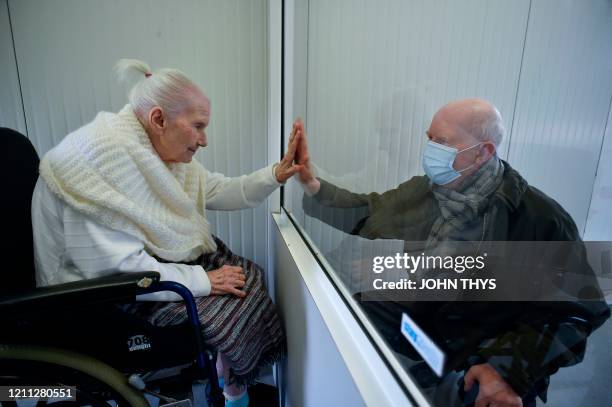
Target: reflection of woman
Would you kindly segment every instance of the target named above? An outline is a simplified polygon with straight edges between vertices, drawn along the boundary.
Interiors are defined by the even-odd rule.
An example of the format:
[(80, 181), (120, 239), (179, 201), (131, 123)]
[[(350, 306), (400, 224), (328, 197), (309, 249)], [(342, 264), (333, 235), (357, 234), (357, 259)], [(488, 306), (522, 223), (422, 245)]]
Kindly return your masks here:
[[(39, 180), (34, 191), (32, 207), (38, 285), (51, 285), (121, 272), (154, 270), (160, 272), (162, 280), (177, 281), (187, 286), (195, 295), (206, 342), (219, 352), (217, 367), (225, 379), (225, 394), (229, 405), (247, 405), (246, 385), (255, 378), (259, 368), (280, 358), (284, 351), (284, 338), (275, 309), (265, 290), (261, 267), (233, 253), (217, 238), (213, 236), (205, 216), (205, 209), (232, 210), (256, 206), (300, 168), (293, 164), (295, 141), (281, 162), (244, 176), (233, 178), (209, 172), (193, 158), (198, 148), (207, 146), (206, 128), (210, 119), (210, 103), (206, 95), (180, 71), (167, 69), (152, 73), (144, 62), (123, 59), (117, 66), (119, 74), (138, 73), (140, 78), (129, 94), (129, 104), (116, 114), (102, 112), (92, 121), (69, 135), (41, 160)], [(155, 323), (163, 325), (185, 320), (184, 308), (174, 293), (157, 293), (144, 297), (131, 311), (145, 314)]]

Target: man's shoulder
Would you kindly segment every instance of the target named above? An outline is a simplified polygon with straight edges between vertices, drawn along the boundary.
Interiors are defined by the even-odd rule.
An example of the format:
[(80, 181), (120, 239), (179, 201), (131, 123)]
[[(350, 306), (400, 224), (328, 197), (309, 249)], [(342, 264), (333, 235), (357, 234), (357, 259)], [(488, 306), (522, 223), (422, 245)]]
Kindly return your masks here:
[(529, 185), (525, 191), (520, 207), (533, 221), (537, 225), (541, 227), (554, 228), (555, 235), (560, 236), (575, 238), (579, 236), (576, 224), (569, 213), (564, 209), (562, 205), (553, 198), (534, 186)]
[(536, 230), (538, 235), (560, 240), (571, 240), (578, 239), (579, 235), (576, 225), (571, 216), (555, 199), (536, 187), (530, 184), (515, 170), (507, 162), (503, 161), (505, 171), (503, 184), (498, 193), (511, 209), (515, 221), (520, 221), (521, 228)]
[(523, 196), (522, 203), (532, 212), (540, 217), (552, 218), (560, 216), (570, 216), (561, 205), (553, 198), (535, 186), (528, 185)]

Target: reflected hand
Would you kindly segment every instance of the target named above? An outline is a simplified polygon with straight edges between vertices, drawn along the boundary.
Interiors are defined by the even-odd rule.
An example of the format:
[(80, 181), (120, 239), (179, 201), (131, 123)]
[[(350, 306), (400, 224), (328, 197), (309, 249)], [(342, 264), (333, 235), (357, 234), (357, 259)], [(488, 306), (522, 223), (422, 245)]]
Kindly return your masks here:
[(211, 283), (211, 294), (216, 295), (221, 295), (232, 294), (238, 297), (245, 297), (247, 293), (239, 289), (245, 286), (246, 277), (242, 268), (237, 266), (223, 265), (221, 268), (207, 272), (208, 277)]
[(475, 403), (475, 407), (522, 407), (522, 400), (489, 363), (473, 365), (467, 372), (464, 378), (465, 383), (464, 388), (466, 392), (470, 390), (475, 380), (479, 382), (479, 392)]
[(300, 138), (296, 134), (296, 128), (294, 123), (293, 129), (291, 134), (287, 151), (281, 161), (275, 166), (275, 175), (278, 182), (284, 183), (296, 173), (301, 171), (302, 167), (296, 158)]

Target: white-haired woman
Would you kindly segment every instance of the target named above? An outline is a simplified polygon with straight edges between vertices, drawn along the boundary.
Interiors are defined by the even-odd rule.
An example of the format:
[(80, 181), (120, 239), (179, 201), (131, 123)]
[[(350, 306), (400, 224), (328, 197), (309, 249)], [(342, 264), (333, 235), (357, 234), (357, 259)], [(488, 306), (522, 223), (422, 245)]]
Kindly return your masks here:
[[(196, 297), (206, 343), (218, 351), (217, 369), (225, 381), (226, 405), (247, 405), (246, 385), (254, 380), (260, 366), (280, 359), (285, 351), (284, 336), (274, 307), (265, 289), (261, 267), (233, 253), (219, 239), (213, 236), (205, 216), (205, 209), (233, 210), (257, 206), (274, 190), (301, 168), (292, 161), (299, 138), (295, 137), (281, 162), (235, 179), (207, 171), (193, 156), (199, 148), (207, 145), (206, 128), (210, 119), (211, 105), (207, 96), (179, 70), (167, 69), (152, 72), (146, 63), (135, 60), (121, 60), (115, 67), (122, 78), (133, 72), (140, 77), (129, 93), (129, 103), (117, 113), (99, 113), (94, 120), (68, 135), (42, 159), (32, 204), (37, 285), (49, 285), (101, 276), (118, 271), (159, 271), (162, 280), (177, 281), (187, 286)], [(158, 293), (144, 297), (131, 311), (146, 315), (154, 324), (172, 324), (185, 319), (184, 308), (173, 293)]]

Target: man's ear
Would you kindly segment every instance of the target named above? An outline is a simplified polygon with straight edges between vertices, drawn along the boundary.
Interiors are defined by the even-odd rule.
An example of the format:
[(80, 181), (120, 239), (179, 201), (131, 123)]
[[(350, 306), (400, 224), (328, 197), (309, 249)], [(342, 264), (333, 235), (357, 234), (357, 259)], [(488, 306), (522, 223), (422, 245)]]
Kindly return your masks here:
[(497, 149), (493, 143), (489, 141), (484, 141), (486, 142), (483, 142), (479, 152), (478, 153), (478, 158), (476, 158), (476, 159), (480, 164), (485, 163), (492, 157), (494, 156)]
[(151, 128), (154, 132), (158, 134), (162, 134), (167, 124), (163, 110), (158, 106), (154, 106), (149, 112), (149, 117), (148, 117)]

